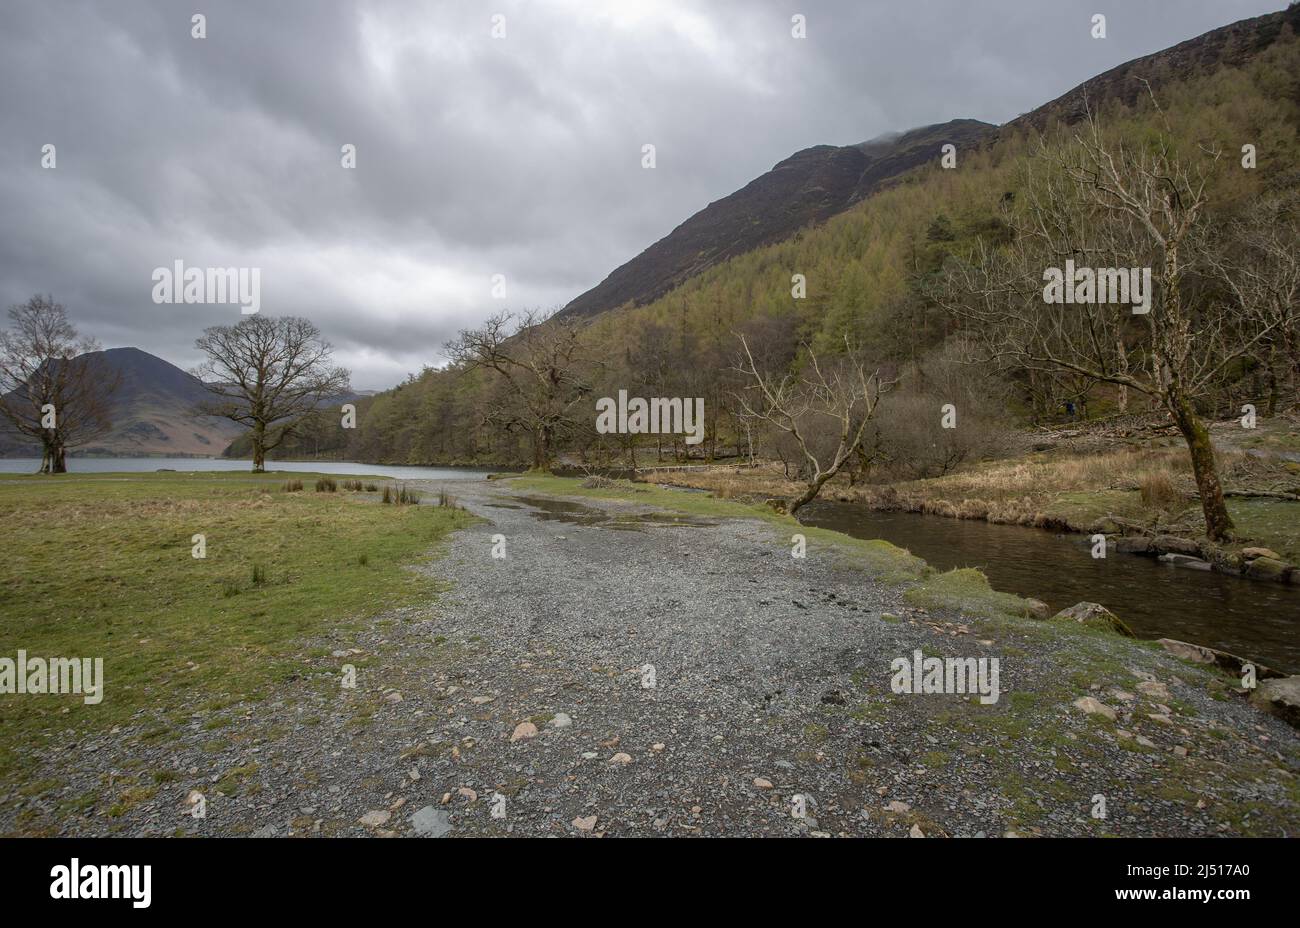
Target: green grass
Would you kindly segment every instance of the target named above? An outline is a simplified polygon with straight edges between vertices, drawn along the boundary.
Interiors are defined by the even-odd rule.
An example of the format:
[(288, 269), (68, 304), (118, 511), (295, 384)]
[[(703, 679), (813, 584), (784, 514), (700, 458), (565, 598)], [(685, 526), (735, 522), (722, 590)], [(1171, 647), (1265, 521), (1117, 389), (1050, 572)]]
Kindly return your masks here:
[[(299, 650), (303, 639), (435, 593), (438, 583), (407, 568), (427, 556), (448, 533), (473, 521), (465, 511), (429, 506), (390, 507), (346, 493), (284, 493), (279, 490), (285, 474), (222, 473), (190, 474), (77, 474), (54, 477), (0, 475), (0, 654), (104, 658), (104, 701), (92, 707), (75, 695), (0, 695), (0, 776), (26, 761), (23, 750), (64, 729), (100, 729), (129, 722), (136, 711), (146, 707), (178, 721), (202, 704), (225, 705), (255, 697), (266, 684), (303, 673), (311, 656)], [(191, 557), (192, 535), (206, 535), (206, 559)]]
[(984, 574), (976, 568), (960, 568), (929, 576), (904, 594), (906, 599), (914, 605), (929, 609), (951, 609), (967, 615), (995, 618), (1003, 616), (1027, 616), (1027, 601), (1018, 596), (993, 590)]
[(1272, 548), (1291, 563), (1300, 563), (1300, 503), (1292, 501), (1268, 499), (1236, 499), (1228, 499), (1229, 513), (1235, 523), (1237, 536), (1242, 539), (1248, 539), (1251, 544)]
[(584, 497), (627, 501), (648, 507), (699, 517), (756, 519), (772, 525), (781, 534), (781, 543), (789, 549), (791, 535), (798, 533), (806, 536), (808, 556), (813, 556), (819, 543), (890, 583), (918, 579), (928, 570), (926, 563), (909, 552), (885, 541), (856, 539), (832, 530), (802, 525), (791, 516), (779, 514), (764, 505), (716, 498), (706, 493), (663, 488), (650, 484), (616, 481), (612, 488), (583, 488), (579, 479), (529, 473), (510, 479), (510, 486), (524, 491), (554, 496)]

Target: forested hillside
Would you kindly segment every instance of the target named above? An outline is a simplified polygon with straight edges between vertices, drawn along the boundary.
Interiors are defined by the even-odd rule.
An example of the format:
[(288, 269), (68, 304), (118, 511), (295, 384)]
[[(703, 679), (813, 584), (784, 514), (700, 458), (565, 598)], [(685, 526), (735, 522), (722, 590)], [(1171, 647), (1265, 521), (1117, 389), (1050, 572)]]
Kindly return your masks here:
[[(1117, 401), (1114, 390), (1090, 379), (1040, 376), (1031, 370), (967, 365), (972, 323), (940, 306), (932, 290), (946, 262), (977, 247), (1000, 248), (1013, 236), (1006, 216), (1024, 194), (1031, 166), (1076, 147), (1081, 90), (1003, 127), (991, 143), (958, 150), (956, 167), (942, 168), (938, 149), (931, 160), (824, 223), (713, 266), (647, 305), (598, 314), (581, 328), (573, 362), (584, 397), (579, 415), (559, 425), (556, 438), (563, 451), (631, 458), (635, 439), (596, 436), (589, 422), (595, 399), (623, 389), (646, 396), (705, 397), (707, 440), (688, 451), (696, 458), (748, 453), (755, 425), (745, 421), (734, 395), (744, 382), (736, 371), (740, 332), (772, 369), (801, 370), (808, 347), (824, 357), (843, 352), (846, 334), (857, 351), (916, 393), (939, 381), (948, 393), (965, 392), (976, 419), (1051, 417), (1067, 401), (1102, 410)], [(1267, 208), (1287, 218), (1300, 176), (1300, 54), (1294, 9), (1217, 31), (1090, 81), (1087, 105), (1106, 132), (1130, 146), (1168, 144), (1183, 165), (1206, 177), (1208, 228), (1222, 230)], [(532, 440), (521, 419), (502, 416), (512, 399), (509, 383), (489, 368), (462, 363), (427, 371), (362, 405), (359, 425), (340, 452), (361, 460), (414, 463), (527, 463), (533, 459)], [(1255, 358), (1228, 368), (1198, 403), (1204, 414), (1225, 414), (1276, 372)], [(687, 446), (649, 435), (640, 440), (641, 458), (685, 455)], [(1190, 291), (1197, 301), (1230, 297), (1206, 279)], [(1245, 145), (1255, 146), (1256, 167), (1242, 166)], [(793, 275), (804, 275), (806, 292), (799, 297)], [(782, 453), (775, 437), (763, 451)], [(897, 400), (896, 415), (909, 406)]]

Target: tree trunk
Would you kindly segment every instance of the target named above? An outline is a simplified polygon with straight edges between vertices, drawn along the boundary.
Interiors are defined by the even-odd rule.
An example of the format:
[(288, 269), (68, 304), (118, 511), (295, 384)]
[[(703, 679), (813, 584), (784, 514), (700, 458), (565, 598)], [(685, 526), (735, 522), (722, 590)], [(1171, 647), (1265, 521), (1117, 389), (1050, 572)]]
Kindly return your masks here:
[[(1127, 354), (1122, 337), (1117, 340), (1117, 368), (1119, 373), (1128, 374)], [(1120, 414), (1124, 414), (1128, 412), (1129, 391), (1128, 387), (1122, 385), (1118, 388), (1117, 409)]]
[(253, 473), (261, 473), (265, 471), (265, 423), (259, 421), (254, 424), (252, 439)]
[(1234, 526), (1227, 510), (1222, 487), (1219, 477), (1213, 448), (1208, 431), (1188, 401), (1175, 391), (1169, 394), (1170, 410), (1188, 447), (1194, 475), (1201, 500), (1206, 526), (1206, 534), (1210, 539), (1221, 542), (1230, 541)]
[(542, 472), (550, 472), (550, 427), (543, 426), (538, 429), (534, 437), (534, 452), (533, 469)]
[(66, 463), (66, 449), (57, 439), (47, 439), (43, 442), (42, 461), (38, 474), (61, 474), (67, 472)]
[(803, 491), (796, 496), (792, 497), (787, 501), (786, 508), (787, 514), (794, 515), (797, 510), (816, 498), (824, 484), (832, 477), (834, 473), (826, 473), (807, 483)]
[(1271, 418), (1276, 415), (1279, 393), (1279, 380), (1276, 374), (1276, 350), (1271, 344), (1267, 364), (1266, 379), (1268, 386), (1268, 394), (1265, 416)]

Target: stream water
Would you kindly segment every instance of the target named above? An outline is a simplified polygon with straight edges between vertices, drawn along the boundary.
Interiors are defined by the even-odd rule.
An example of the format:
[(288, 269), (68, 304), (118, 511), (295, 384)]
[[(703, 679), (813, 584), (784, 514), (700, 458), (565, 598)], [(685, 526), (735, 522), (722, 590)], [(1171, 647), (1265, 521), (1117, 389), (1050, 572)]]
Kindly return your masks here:
[(833, 529), (862, 539), (880, 538), (907, 549), (936, 568), (979, 567), (997, 589), (1043, 600), (1055, 611), (1082, 601), (1099, 602), (1117, 614), (1142, 638), (1170, 637), (1226, 650), (1280, 670), (1300, 672), (1300, 587), (1169, 566), (1152, 558), (1112, 552), (1104, 559), (1092, 559), (1085, 535), (1059, 535), (1039, 529), (900, 512), (878, 512), (853, 504), (816, 502), (799, 513), (805, 524)]

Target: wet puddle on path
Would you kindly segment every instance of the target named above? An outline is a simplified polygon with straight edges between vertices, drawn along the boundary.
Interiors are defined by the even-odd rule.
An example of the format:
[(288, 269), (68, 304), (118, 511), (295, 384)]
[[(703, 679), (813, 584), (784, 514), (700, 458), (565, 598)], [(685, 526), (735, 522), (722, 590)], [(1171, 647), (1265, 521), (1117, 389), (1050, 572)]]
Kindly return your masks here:
[(658, 525), (680, 527), (707, 527), (717, 525), (717, 522), (697, 519), (670, 512), (653, 512), (637, 514), (616, 514), (579, 503), (542, 497), (516, 497), (519, 501), (537, 510), (529, 515), (544, 521), (555, 521), (567, 524), (602, 527), (615, 530), (636, 531), (644, 530), (647, 526)]

